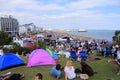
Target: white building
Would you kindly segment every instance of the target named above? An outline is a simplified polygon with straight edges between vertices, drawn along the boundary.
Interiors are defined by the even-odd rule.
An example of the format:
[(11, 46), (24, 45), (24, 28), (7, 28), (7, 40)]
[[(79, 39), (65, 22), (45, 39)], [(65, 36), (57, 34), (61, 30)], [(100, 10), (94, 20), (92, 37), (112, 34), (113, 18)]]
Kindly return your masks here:
[(28, 24), (20, 25), (19, 29), (19, 33), (21, 33), (32, 32), (36, 32), (36, 26), (32, 23)]
[(53, 29), (49, 27), (47, 28), (42, 29), (45, 31), (52, 31)]
[(39, 32), (43, 32), (43, 28), (41, 27), (36, 27), (36, 31)]

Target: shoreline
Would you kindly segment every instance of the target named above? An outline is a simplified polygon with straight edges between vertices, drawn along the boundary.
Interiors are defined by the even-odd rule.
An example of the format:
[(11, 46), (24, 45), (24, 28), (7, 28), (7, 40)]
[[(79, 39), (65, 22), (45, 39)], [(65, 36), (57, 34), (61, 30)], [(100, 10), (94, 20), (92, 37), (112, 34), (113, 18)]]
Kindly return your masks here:
[(63, 30), (57, 30), (55, 31), (51, 31), (54, 32), (58, 37), (62, 36), (66, 36), (71, 37), (75, 39), (82, 40), (99, 40), (97, 38), (87, 37), (83, 36), (73, 35), (68, 33)]

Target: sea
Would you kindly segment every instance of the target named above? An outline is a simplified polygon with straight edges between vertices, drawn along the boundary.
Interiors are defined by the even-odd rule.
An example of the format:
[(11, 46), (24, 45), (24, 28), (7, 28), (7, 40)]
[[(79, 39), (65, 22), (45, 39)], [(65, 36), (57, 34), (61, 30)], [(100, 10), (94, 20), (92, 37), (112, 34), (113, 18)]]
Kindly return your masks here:
[(104, 40), (102, 39), (112, 42), (112, 37), (114, 36), (115, 30), (88, 30), (85, 32), (74, 31), (70, 31), (67, 33), (74, 35), (82, 36), (94, 38), (100, 39)]

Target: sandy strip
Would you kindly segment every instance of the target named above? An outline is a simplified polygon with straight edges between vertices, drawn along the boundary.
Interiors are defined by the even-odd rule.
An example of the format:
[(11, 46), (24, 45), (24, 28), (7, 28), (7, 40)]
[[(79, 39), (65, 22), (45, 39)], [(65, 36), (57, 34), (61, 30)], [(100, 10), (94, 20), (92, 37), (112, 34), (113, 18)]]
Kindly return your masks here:
[(52, 31), (55, 32), (53, 33), (57, 34), (58, 37), (63, 36), (69, 36), (75, 39), (82, 40), (95, 40), (96, 38), (87, 37), (74, 35), (70, 35), (66, 32), (61, 30)]

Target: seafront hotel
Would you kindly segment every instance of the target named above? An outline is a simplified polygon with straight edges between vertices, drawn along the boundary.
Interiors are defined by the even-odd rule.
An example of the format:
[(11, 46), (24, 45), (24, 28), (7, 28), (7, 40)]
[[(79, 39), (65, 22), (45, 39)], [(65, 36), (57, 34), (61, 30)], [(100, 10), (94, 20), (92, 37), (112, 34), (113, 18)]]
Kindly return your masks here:
[(4, 31), (11, 35), (14, 35), (19, 32), (19, 24), (18, 20), (9, 15), (10, 16), (0, 16), (0, 30)]

